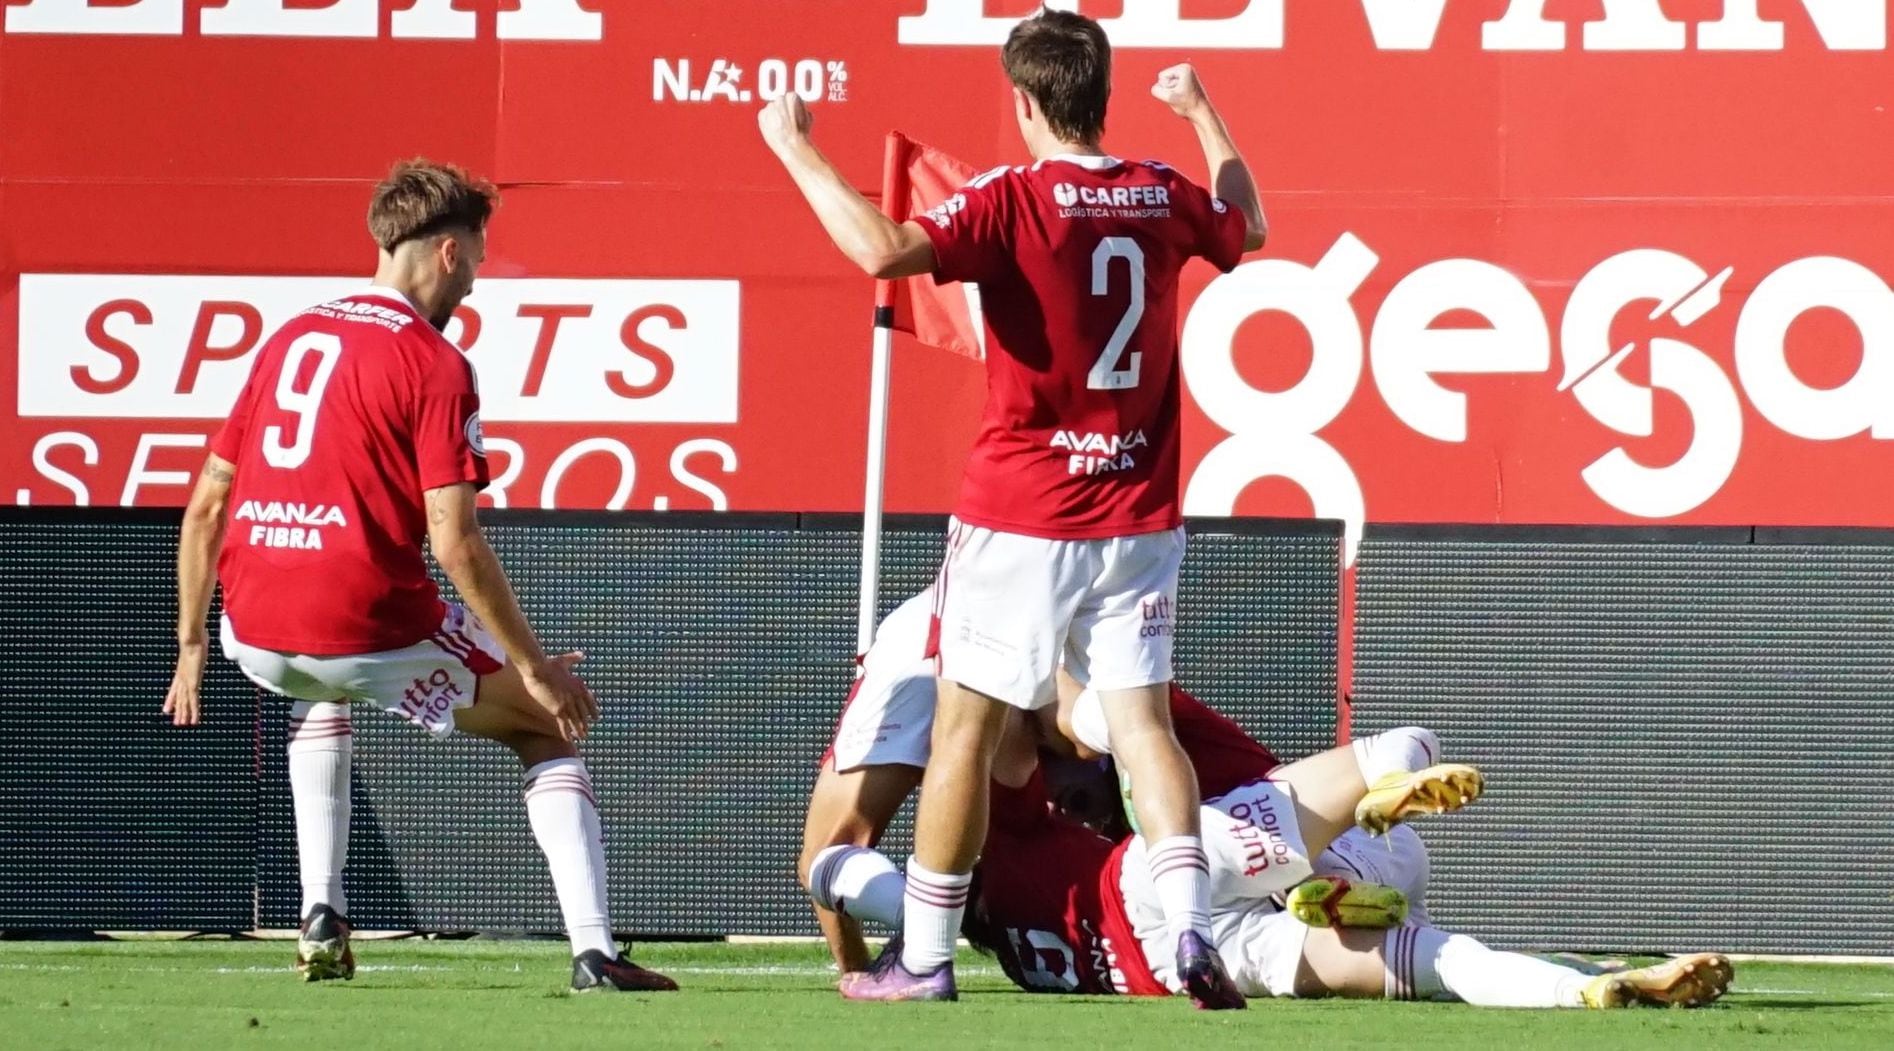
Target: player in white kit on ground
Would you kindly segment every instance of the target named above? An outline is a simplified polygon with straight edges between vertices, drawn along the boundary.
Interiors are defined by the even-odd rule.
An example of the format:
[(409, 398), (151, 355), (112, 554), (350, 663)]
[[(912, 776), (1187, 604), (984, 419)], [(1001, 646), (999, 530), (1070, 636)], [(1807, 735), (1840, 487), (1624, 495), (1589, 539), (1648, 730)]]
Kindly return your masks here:
[[(200, 682), (207, 658), (206, 618), (215, 583), (223, 584), (222, 649), (257, 685), (291, 700), (288, 752), (303, 893), (297, 969), (310, 981), (354, 976), (343, 876), (349, 838), (352, 702), (377, 704), (440, 738), (456, 730), (498, 741), (521, 758), (528, 821), (548, 862), (573, 949), (573, 989), (670, 990), (676, 984), (623, 958), (610, 928), (601, 827), (591, 780), (573, 745), (598, 715), (596, 700), (572, 669), (581, 654), (546, 655), (476, 521), (476, 492), (489, 482), (473, 368), (440, 331), (470, 289), (485, 252), (485, 226), (498, 197), (490, 185), (453, 166), (416, 161), (399, 165), (374, 193), (367, 224), (381, 252), (374, 282), (358, 293), (306, 309), (267, 340), (192, 493), (179, 544), (179, 659), (163, 708), (178, 726), (198, 723)], [(467, 604), (444, 603), (425, 570), (424, 540)]]
[(1264, 225), (1253, 180), (1189, 66), (1164, 70), (1152, 92), (1196, 129), (1214, 179), (1215, 197), (1161, 163), (1121, 161), (1100, 149), (1110, 85), (1110, 46), (1096, 21), (1050, 9), (1015, 25), (1002, 52), (1020, 130), (1035, 163), (984, 173), (920, 220), (894, 224), (851, 187), (808, 139), (809, 113), (789, 94), (761, 112), (762, 132), (839, 248), (868, 273), (887, 279), (931, 272), (937, 280), (978, 282), (989, 334), (988, 397), (982, 427), (967, 466), (947, 553), (935, 585), (933, 652), (941, 688), (907, 884), (903, 950), (844, 981), (841, 992), (854, 1000), (948, 1000), (958, 998), (951, 961), (975, 861), (986, 834), (990, 767), (1010, 708), (1038, 709), (1053, 701), (1055, 669), (1063, 662), (1101, 692), (1125, 768), (1137, 786), (1140, 824), (1152, 837), (1151, 860), (1184, 982), (1200, 1007), (1243, 1007), (1212, 945), (1196, 783), (1167, 721), (1177, 577), (1184, 547), (1179, 501), (1178, 275), (1189, 258), (1202, 257), (1226, 272), (1264, 240)]
[[(1320, 848), (1321, 836), (1304, 843), (1294, 822), (1283, 822), (1276, 837), (1221, 825), (1270, 800), (1256, 786), (1283, 779), (1312, 784), (1293, 769), (1321, 756), (1284, 766), (1232, 723), (1185, 697), (1174, 697), (1179, 735), (1208, 792), (1229, 788), (1206, 805), (1204, 821), (1217, 893), (1212, 912), (1216, 942), (1240, 991), (1249, 996), (1456, 1000), (1479, 1006), (1612, 1009), (1642, 1004), (1696, 1007), (1718, 999), (1731, 984), (1732, 964), (1720, 954), (1693, 954), (1656, 965), (1605, 974), (1521, 954), (1494, 951), (1474, 938), (1434, 927), (1425, 907), (1430, 868), (1427, 849), (1410, 828), (1397, 824), (1378, 837), (1352, 827)], [(1122, 824), (1113, 787), (1053, 776), (1046, 764), (1046, 736), (1008, 729), (995, 770), (994, 813), (963, 932), (975, 946), (995, 954), (1008, 977), (1027, 991), (1167, 996), (1182, 990), (1140, 836), (1117, 843), (1091, 829)], [(903, 880), (889, 859), (866, 846), (848, 845), (820, 850), (807, 880), (813, 901), (836, 914), (898, 927), (905, 904)], [(864, 752), (847, 745), (850, 716), (876, 699), (858, 695), (837, 738), (836, 765), (864, 756), (897, 762), (911, 714), (928, 701), (912, 677), (888, 703), (902, 725)], [(1419, 751), (1435, 758), (1439, 745), (1430, 732), (1410, 727), (1355, 740), (1336, 754), (1371, 768)], [(1379, 811), (1378, 827), (1406, 813), (1381, 791), (1363, 801)], [(1110, 742), (1086, 732), (1081, 747), (1109, 754)], [(1283, 884), (1312, 868), (1315, 876), (1288, 889)], [(1271, 889), (1287, 889), (1285, 909)], [(1070, 722), (1098, 721), (1075, 711)]]
[[(1478, 797), (1483, 782), (1475, 769), (1459, 764), (1440, 764), (1434, 735), (1422, 727), (1401, 727), (1287, 764), (1173, 682), (1169, 700), (1170, 719), (1205, 799), (1199, 818), (1211, 876), (1208, 896), (1214, 931), (1218, 916), (1288, 893), (1312, 873), (1341, 875), (1351, 871), (1328, 852), (1363, 826), (1383, 831), (1412, 816), (1454, 809)], [(865, 969), (868, 955), (856, 919), (901, 912), (905, 884), (873, 847), (927, 767), (938, 689), (925, 653), (932, 597), (925, 592), (900, 605), (882, 621), (848, 699), (811, 794), (798, 872), (811, 897), (837, 965), (845, 972)], [(1100, 697), (1061, 672), (1057, 704), (1011, 720), (1029, 729), (1045, 753), (1091, 759), (1113, 752)], [(1398, 893), (1365, 885), (1373, 879), (1354, 869), (1359, 885), (1330, 885), (1314, 901), (1338, 915), (1389, 915), (1403, 904)], [(1141, 839), (1127, 855), (1125, 871), (1144, 878), (1141, 901), (1156, 901), (1146, 842)], [(1062, 780), (1086, 764), (1057, 762), (1048, 780)], [(1118, 792), (1109, 788), (1090, 793), (1120, 812)]]

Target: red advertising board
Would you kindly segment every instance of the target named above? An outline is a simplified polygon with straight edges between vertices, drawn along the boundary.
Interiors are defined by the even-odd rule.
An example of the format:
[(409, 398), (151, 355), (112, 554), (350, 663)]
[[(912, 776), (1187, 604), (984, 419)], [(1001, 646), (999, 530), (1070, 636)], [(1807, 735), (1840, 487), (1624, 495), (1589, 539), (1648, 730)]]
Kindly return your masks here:
[[(884, 133), (897, 128), (981, 167), (1024, 160), (996, 52), (1009, 24), (1037, 4), (1000, 0), (4, 0), (0, 89), (0, 498), (13, 503), (176, 504), (260, 337), (301, 306), (363, 280), (374, 260), (362, 221), (369, 185), (398, 157), (456, 159), (496, 179), (506, 194), (481, 282), (451, 334), (478, 365), (498, 479), (493, 501), (511, 506), (845, 510), (860, 507), (872, 286), (834, 251), (755, 132), (761, 101), (794, 90), (812, 102), (817, 140), (859, 187), (878, 189)], [(1202, 173), (1192, 135), (1145, 91), (1158, 68), (1193, 60), (1257, 171), (1273, 229), (1268, 247), (1229, 276), (1199, 265), (1185, 275), (1186, 511), (1321, 515), (1360, 520), (1894, 525), (1888, 442), (1894, 432), (1894, 91), (1886, 0), (1066, 0), (1105, 23), (1118, 50), (1107, 148)], [(983, 391), (978, 363), (902, 341), (896, 351), (888, 499), (892, 510), (946, 510)]]

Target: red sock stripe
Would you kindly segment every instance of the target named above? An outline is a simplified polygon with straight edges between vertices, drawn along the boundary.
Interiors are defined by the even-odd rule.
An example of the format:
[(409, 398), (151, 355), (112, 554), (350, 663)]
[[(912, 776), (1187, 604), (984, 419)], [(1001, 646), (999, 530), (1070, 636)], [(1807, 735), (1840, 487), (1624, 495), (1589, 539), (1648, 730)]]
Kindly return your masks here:
[(574, 787), (590, 791), (593, 787), (589, 777), (567, 774), (549, 774), (536, 779), (533, 783), (526, 786), (526, 791), (542, 790), (557, 787)]
[(952, 909), (964, 907), (969, 896), (971, 881), (969, 877), (953, 883), (938, 883), (909, 873), (906, 882), (906, 895), (917, 901), (939, 908)]
[(1200, 847), (1176, 846), (1153, 852), (1148, 859), (1148, 866), (1153, 876), (1158, 877), (1182, 870), (1192, 869), (1208, 873), (1207, 857)]
[(288, 736), (292, 739), (309, 734), (328, 733), (352, 733), (352, 725), (347, 721), (315, 723), (289, 727)]
[(950, 893), (916, 884), (910, 880), (905, 891), (906, 896), (918, 902), (938, 908), (947, 909), (964, 908), (968, 898), (968, 889), (964, 887)]
[(588, 777), (571, 773), (555, 772), (540, 776), (525, 786), (524, 793), (525, 798), (530, 799), (536, 795), (549, 792), (571, 792), (581, 795), (596, 807), (597, 803), (593, 786)]
[(1414, 977), (1414, 960), (1417, 938), (1417, 929), (1405, 928), (1402, 957), (1404, 998), (1411, 1001), (1415, 999), (1417, 994)]
[(1418, 928), (1404, 927), (1399, 929), (1396, 940), (1396, 987), (1398, 999), (1410, 1001), (1416, 999), (1414, 979), (1414, 956), (1418, 932)]
[(287, 743), (293, 745), (326, 740), (352, 738), (352, 729), (345, 727), (338, 730), (301, 732), (290, 735)]

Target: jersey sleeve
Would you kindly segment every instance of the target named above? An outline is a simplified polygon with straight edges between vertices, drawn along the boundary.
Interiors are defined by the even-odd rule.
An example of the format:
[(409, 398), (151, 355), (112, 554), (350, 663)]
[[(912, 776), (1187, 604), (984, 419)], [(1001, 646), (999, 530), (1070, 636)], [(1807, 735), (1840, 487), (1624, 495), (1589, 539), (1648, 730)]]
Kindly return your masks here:
[(419, 478), (423, 491), (466, 482), (481, 490), (490, 482), (479, 413), (479, 400), (472, 367), (456, 350), (444, 348), (437, 352), (431, 371), (422, 379), (413, 426), (414, 451)]
[(1243, 253), (1247, 224), (1241, 212), (1181, 175), (1176, 175), (1176, 191), (1185, 202), (1184, 216), (1193, 226), (1191, 253), (1201, 257), (1223, 272), (1230, 272), (1238, 263)]
[(918, 222), (931, 240), (935, 258), (933, 277), (941, 283), (962, 281), (978, 283), (998, 273), (1010, 257), (1010, 234), (1003, 191), (1008, 169), (1000, 168), (977, 177), (956, 193), (922, 215)]
[(258, 386), (265, 381), (260, 378), (264, 370), (263, 363), (270, 358), (264, 354), (259, 354), (250, 374), (224, 423), (212, 438), (209, 447), (211, 453), (233, 464), (238, 462), (250, 431)]

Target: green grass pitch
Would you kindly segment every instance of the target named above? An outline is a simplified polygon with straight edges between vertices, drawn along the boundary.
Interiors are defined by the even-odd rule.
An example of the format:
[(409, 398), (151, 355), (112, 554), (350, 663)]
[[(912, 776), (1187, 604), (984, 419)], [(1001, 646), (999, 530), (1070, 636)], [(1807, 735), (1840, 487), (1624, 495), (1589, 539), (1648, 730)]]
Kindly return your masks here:
[(677, 978), (686, 988), (678, 994), (572, 996), (566, 990), (568, 959), (559, 943), (488, 941), (360, 941), (361, 970), (353, 982), (302, 985), (287, 965), (294, 949), (286, 942), (218, 941), (0, 942), (0, 1047), (25, 1049), (321, 1047), (342, 1051), (500, 1048), (717, 1047), (930, 1048), (1056, 1046), (1166, 1049), (1202, 1046), (1309, 1048), (1399, 1047), (1464, 1049), (1548, 1048), (1887, 1048), (1894, 1043), (1894, 967), (1739, 962), (1736, 989), (1721, 1005), (1698, 1011), (1643, 1009), (1614, 1012), (1477, 1010), (1459, 1005), (1263, 1001), (1241, 1014), (1196, 1013), (1185, 1001), (1031, 996), (1013, 991), (988, 960), (962, 956), (963, 1000), (957, 1005), (857, 1005), (838, 1000), (819, 945), (646, 944), (634, 957)]

